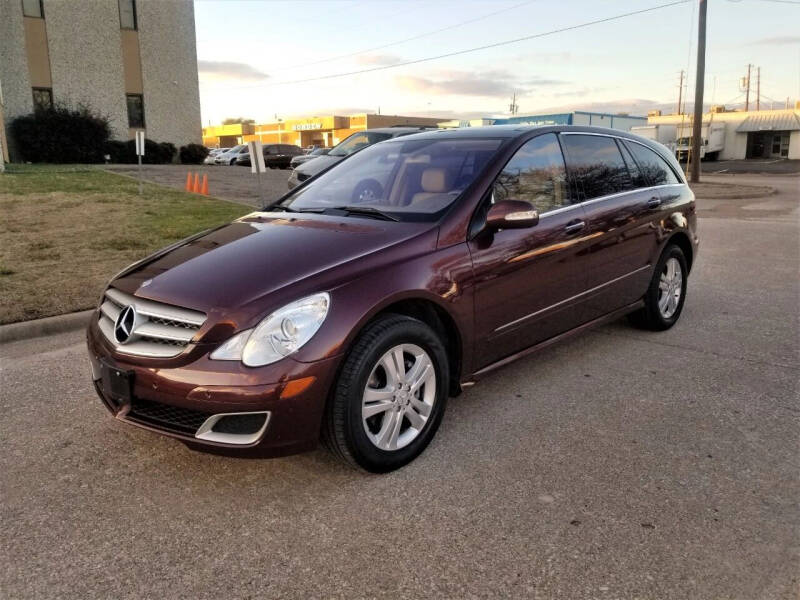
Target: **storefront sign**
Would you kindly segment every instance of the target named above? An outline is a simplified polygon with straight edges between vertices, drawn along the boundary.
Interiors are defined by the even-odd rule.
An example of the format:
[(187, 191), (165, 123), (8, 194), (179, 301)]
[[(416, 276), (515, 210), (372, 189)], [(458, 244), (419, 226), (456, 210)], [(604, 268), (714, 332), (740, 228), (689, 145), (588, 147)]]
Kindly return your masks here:
[(322, 129), (322, 123), (318, 122), (316, 123), (308, 123), (296, 124), (292, 126), (292, 130), (298, 131), (315, 130)]

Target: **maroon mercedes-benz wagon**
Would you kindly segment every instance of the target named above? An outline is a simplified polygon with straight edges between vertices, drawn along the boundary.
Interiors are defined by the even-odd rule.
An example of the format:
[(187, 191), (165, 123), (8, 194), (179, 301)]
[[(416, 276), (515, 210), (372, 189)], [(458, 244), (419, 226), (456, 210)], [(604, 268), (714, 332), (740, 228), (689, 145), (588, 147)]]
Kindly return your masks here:
[(443, 417), (447, 398), (502, 365), (581, 330), (628, 314), (636, 325), (658, 331), (671, 327), (681, 314), (697, 249), (695, 201), (674, 158), (660, 145), (621, 131), (579, 127), (524, 127), (505, 126), (426, 132), (375, 144), (324, 171), (263, 210), (175, 244), (131, 266), (111, 280), (87, 331), (94, 384), (104, 404), (118, 419), (178, 439), (195, 448), (253, 456), (275, 456), (312, 449), (320, 438), (339, 458), (370, 471), (385, 472), (408, 463), (430, 443)]

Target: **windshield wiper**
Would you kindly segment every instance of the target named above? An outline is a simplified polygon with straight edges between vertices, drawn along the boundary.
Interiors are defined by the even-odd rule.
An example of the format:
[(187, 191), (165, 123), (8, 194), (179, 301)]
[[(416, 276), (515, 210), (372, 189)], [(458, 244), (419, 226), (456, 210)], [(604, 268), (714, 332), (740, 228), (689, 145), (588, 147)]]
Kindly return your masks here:
[(367, 216), (380, 219), (382, 220), (399, 221), (400, 219), (388, 213), (372, 207), (353, 205), (345, 205), (347, 206), (326, 207), (326, 210), (335, 210), (344, 211), (351, 214)]
[(266, 207), (262, 210), (268, 211), (272, 211), (295, 212), (301, 212), (288, 206), (280, 205), (274, 205), (272, 206)]

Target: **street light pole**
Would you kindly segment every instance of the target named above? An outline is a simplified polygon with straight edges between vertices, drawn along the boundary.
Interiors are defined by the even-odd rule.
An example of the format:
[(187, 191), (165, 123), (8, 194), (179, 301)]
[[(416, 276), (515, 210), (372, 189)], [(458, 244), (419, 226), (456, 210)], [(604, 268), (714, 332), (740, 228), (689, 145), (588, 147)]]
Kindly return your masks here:
[(700, 163), (702, 134), (704, 79), (705, 64), (706, 28), (707, 0), (699, 0), (698, 44), (697, 49), (697, 59), (695, 93), (694, 116), (691, 155), (691, 172), (690, 179), (691, 183), (699, 183), (700, 169)]

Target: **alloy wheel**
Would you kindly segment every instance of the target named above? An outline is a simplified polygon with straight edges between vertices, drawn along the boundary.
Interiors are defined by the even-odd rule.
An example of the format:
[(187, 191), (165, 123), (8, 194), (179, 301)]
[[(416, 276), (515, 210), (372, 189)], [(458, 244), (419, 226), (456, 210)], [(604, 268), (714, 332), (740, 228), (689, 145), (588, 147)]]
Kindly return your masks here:
[(675, 313), (679, 305), (683, 289), (683, 277), (680, 263), (677, 258), (671, 257), (666, 262), (659, 281), (659, 290), (658, 305), (661, 316), (665, 319), (671, 318)]
[(436, 374), (432, 360), (426, 351), (414, 344), (400, 344), (387, 351), (373, 368), (364, 391), (362, 401), (362, 422), (368, 438), (377, 448), (386, 451), (395, 451), (408, 445), (421, 433), (432, 412), (436, 397)]

